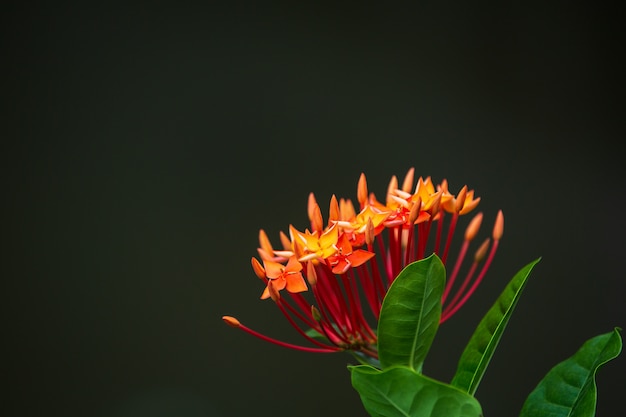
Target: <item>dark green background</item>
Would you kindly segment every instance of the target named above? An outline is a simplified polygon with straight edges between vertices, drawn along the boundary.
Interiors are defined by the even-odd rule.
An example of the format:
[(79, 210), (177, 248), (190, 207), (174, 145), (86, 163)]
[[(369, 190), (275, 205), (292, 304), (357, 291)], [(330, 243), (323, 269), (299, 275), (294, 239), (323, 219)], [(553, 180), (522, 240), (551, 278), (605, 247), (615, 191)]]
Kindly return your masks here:
[[(549, 368), (572, 354), (587, 339), (626, 324), (623, 101), (619, 10), (568, 2), (448, 3), (414, 6), (271, 5), (148, 2), (142, 5), (7, 5), (2, 15), (3, 176), (4, 213), (3, 242), (3, 377), (9, 386), (2, 404), (6, 416), (122, 417), (139, 416), (365, 416), (357, 394), (350, 386), (347, 355), (312, 355), (271, 346), (222, 324), (221, 315), (231, 314), (260, 331), (294, 342), (301, 341), (271, 302), (258, 300), (262, 286), (248, 264), (256, 252), (258, 229), (265, 228), (273, 239), (290, 224), (306, 227), (306, 195), (314, 190), (325, 211), (330, 194), (355, 198), (358, 175), (365, 171), (372, 191), (382, 196), (391, 175), (402, 176), (413, 165), (418, 175), (448, 180), (454, 191), (467, 183), (482, 199), (480, 207), (490, 223), (499, 208), (506, 214), (505, 236), (493, 267), (472, 301), (441, 328), (425, 367), (426, 374), (449, 381), (460, 354), (475, 325), (519, 267), (542, 255), (477, 394), (487, 416), (516, 416), (526, 396)], [(622, 407), (626, 383), (624, 359), (620, 357), (599, 371), (599, 417)]]

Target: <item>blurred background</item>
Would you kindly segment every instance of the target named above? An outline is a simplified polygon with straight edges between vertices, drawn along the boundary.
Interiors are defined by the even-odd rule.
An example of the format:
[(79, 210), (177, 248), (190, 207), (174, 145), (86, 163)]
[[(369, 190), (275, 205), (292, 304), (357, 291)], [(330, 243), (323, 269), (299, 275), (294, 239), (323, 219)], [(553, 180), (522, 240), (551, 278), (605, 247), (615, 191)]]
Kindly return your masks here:
[[(461, 352), (478, 322), (519, 268), (541, 256), (476, 395), (486, 416), (516, 416), (529, 393), (550, 368), (573, 354), (585, 340), (626, 324), (624, 145), (618, 10), (594, 3), (434, 3), (407, 7), (289, 3), (152, 2), (143, 4), (9, 4), (2, 13), (3, 176), (3, 313), (4, 378), (10, 385), (2, 404), (6, 416), (122, 417), (137, 416), (366, 416), (345, 366), (354, 363), (349, 355), (311, 355), (270, 345), (223, 324), (225, 313), (268, 335), (297, 343), (301, 340), (271, 301), (258, 300), (263, 286), (250, 269), (260, 227), (274, 240), (291, 224), (305, 228), (307, 194), (313, 190), (325, 214), (331, 194), (355, 199), (359, 173), (366, 173), (371, 191), (382, 197), (392, 174), (402, 178), (409, 168), (438, 182), (445, 178), (456, 193), (465, 183), (480, 196), (486, 235), (499, 209), (506, 215), (505, 235), (491, 270), (470, 302), (440, 329), (424, 369), (426, 374), (449, 382)], [(622, 355), (598, 370), (598, 415), (606, 416), (623, 404), (626, 362)]]

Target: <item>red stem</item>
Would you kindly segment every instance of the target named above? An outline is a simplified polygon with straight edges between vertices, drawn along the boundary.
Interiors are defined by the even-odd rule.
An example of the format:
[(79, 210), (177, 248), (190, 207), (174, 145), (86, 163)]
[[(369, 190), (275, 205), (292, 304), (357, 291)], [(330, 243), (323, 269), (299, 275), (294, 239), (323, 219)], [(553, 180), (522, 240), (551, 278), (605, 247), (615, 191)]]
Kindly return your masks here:
[(474, 274), (477, 268), (478, 264), (477, 262), (474, 262), (471, 267), (466, 276), (461, 286), (455, 294), (453, 298), (444, 309), (440, 323), (442, 323), (448, 319), (451, 315), (450, 312), (464, 292), (466, 288)]
[(284, 347), (290, 348), (296, 350), (308, 352), (321, 353), (331, 353), (341, 351), (344, 349), (336, 347), (316, 348), (308, 347), (296, 345), (278, 340), (267, 336), (257, 332), (247, 327), (242, 324), (239, 324), (238, 328), (262, 340)]
[(441, 258), (442, 263), (445, 265), (454, 232), (459, 215), (458, 212), (455, 212), (452, 217), (451, 221), (448, 228), (448, 232), (445, 245), (443, 254)]
[(470, 241), (464, 240), (458, 256), (453, 270), (449, 277), (447, 282), (445, 288), (442, 298), (442, 303), (444, 303), (447, 298), (452, 287), (455, 281), (469, 246)]
[(474, 282), (463, 298), (453, 307), (450, 310), (446, 317), (442, 317), (442, 320), (449, 318), (451, 316), (466, 302), (476, 289), (482, 280), (488, 269), (492, 261), (498, 246), (499, 240), (495, 240), (492, 246), (487, 260), (483, 266), (479, 275)]
[[(295, 322), (285, 309), (282, 302), (278, 301), (277, 304), (287, 319), (292, 325), (301, 335), (312, 343), (319, 346), (323, 347), (327, 347), (328, 346), (306, 334)], [(290, 307), (288, 304), (286, 306)]]

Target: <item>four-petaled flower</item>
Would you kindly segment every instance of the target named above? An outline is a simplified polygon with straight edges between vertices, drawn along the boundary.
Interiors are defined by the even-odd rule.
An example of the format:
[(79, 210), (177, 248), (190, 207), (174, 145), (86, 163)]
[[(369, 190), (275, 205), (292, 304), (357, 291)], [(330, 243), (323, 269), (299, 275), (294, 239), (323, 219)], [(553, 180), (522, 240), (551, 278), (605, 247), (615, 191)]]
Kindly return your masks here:
[(303, 268), (302, 264), (299, 262), (295, 256), (291, 256), (286, 265), (269, 260), (264, 260), (263, 264), (267, 281), (267, 285), (261, 297), (263, 299), (270, 298), (272, 292), (278, 292), (284, 289), (292, 293), (307, 291), (307, 287), (303, 276), (301, 272)]
[(376, 255), (375, 253), (360, 249), (353, 249), (348, 237), (347, 234), (342, 234), (337, 243), (337, 252), (327, 258), (328, 263), (331, 268), (333, 273), (338, 274), (342, 274), (348, 271), (349, 268), (360, 266)]
[(299, 231), (290, 225), (290, 231), (294, 250), (299, 257), (298, 260), (302, 262), (311, 260), (316, 261), (320, 259), (324, 259), (334, 254), (337, 250), (338, 232), (339, 230), (334, 223), (333, 225), (323, 232), (317, 231), (311, 232), (307, 230), (304, 233)]

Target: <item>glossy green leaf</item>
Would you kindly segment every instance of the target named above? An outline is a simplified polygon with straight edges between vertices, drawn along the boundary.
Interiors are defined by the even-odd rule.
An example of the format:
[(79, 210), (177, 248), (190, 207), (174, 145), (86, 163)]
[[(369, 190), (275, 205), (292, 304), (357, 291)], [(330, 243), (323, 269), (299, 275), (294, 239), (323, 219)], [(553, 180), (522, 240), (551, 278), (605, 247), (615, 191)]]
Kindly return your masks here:
[(597, 393), (595, 378), (596, 372), (600, 366), (620, 355), (622, 344), (619, 327), (612, 332), (594, 337), (585, 342), (579, 350), (571, 357), (560, 363), (550, 370), (528, 397), (523, 406), (520, 417), (591, 417), (595, 416)]
[(498, 344), (524, 288), (531, 270), (541, 259), (537, 259), (520, 270), (507, 285), (497, 300), (480, 322), (463, 352), (460, 358), (455, 375), (452, 380), (451, 384), (468, 393), (474, 395)]
[(473, 397), (451, 386), (429, 378), (406, 367), (395, 367), (386, 369), (382, 371), (366, 365), (350, 366), (352, 384), (359, 394), (366, 411), (373, 417), (482, 417), (482, 410), (478, 401)]
[(378, 327), (378, 350), (380, 363), (383, 368), (394, 366), (406, 366), (420, 372), (427, 353), (431, 346), (438, 328), (441, 315), (441, 299), (445, 282), (445, 269), (440, 259), (435, 254), (424, 259), (411, 263), (405, 267), (391, 285), (382, 304)]

